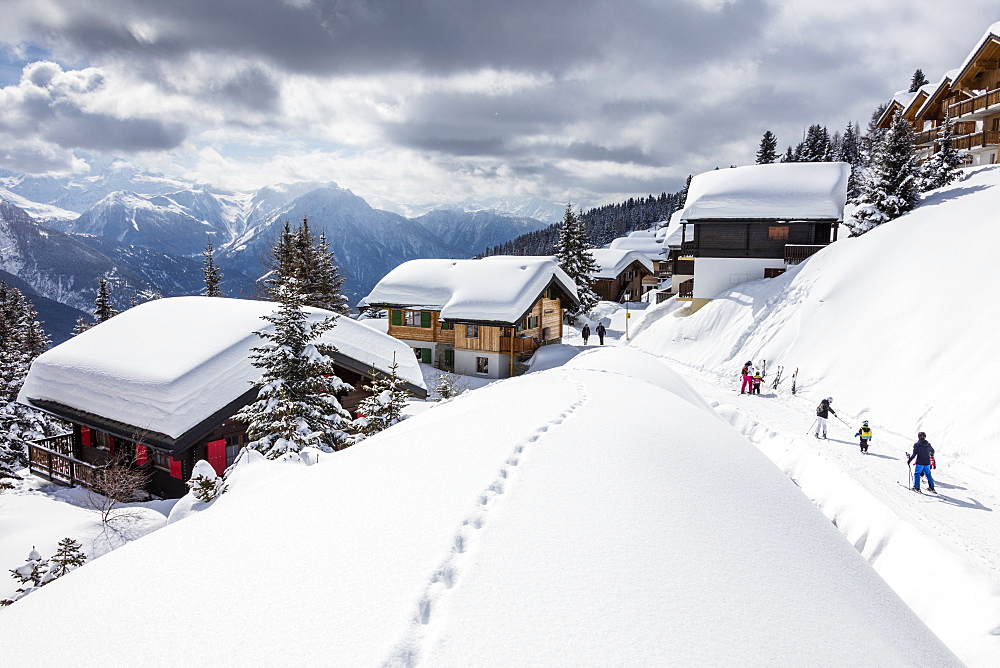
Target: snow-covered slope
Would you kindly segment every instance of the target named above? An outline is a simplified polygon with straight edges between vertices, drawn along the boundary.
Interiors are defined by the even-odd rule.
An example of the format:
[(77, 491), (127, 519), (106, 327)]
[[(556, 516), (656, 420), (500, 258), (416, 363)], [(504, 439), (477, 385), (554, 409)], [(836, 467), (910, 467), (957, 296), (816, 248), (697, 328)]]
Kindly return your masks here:
[[(948, 459), (955, 458), (995, 475), (1000, 474), (1000, 370), (995, 343), (1000, 320), (994, 271), (1000, 240), (1000, 166), (973, 169), (964, 181), (928, 194), (916, 210), (859, 238), (843, 238), (782, 276), (744, 284), (720, 296), (689, 318), (649, 317), (646, 331), (633, 341), (640, 348), (735, 378), (744, 361), (768, 359), (770, 368), (782, 363), (787, 371), (799, 367), (798, 388), (810, 396), (835, 396), (835, 405), (852, 417), (874, 419), (907, 434), (923, 430)], [(660, 316), (671, 307), (660, 306)]]
[[(237, 469), (231, 490), (209, 509), (121, 548), (34, 593), (2, 613), (5, 635), (28, 638), (40, 628), (58, 628), (58, 642), (46, 643), (44, 660), (56, 665), (99, 657), (102, 665), (146, 664), (361, 665), (960, 665), (925, 627), (786, 477), (715, 414), (665, 365), (638, 351), (604, 349), (579, 355), (565, 367), (502, 381), (429, 410), (361, 444), (306, 467), (259, 461)], [(38, 663), (37, 645), (10, 642), (3, 658), (13, 665)], [(90, 619), (116, 619), (114, 643), (79, 621), (82, 609)], [(630, 416), (616, 422), (613, 435), (608, 432), (608, 415)], [(150, 643), (150, 626), (157, 637), (184, 641)]]

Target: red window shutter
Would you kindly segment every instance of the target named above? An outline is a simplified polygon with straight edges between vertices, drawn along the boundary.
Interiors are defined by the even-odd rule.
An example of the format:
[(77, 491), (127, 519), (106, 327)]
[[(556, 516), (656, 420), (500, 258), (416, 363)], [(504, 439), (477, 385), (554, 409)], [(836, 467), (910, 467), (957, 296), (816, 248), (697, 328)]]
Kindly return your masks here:
[(226, 467), (226, 439), (212, 441), (207, 443), (207, 458), (209, 463), (218, 475), (222, 475)]
[(183, 478), (182, 477), (182, 462), (169, 457), (170, 476), (179, 479)]
[(137, 465), (141, 466), (145, 465), (148, 461), (148, 451), (146, 446), (140, 444), (136, 444), (135, 449), (135, 460)]
[(81, 426), (81, 444), (88, 447), (91, 446), (91, 429), (85, 426)]

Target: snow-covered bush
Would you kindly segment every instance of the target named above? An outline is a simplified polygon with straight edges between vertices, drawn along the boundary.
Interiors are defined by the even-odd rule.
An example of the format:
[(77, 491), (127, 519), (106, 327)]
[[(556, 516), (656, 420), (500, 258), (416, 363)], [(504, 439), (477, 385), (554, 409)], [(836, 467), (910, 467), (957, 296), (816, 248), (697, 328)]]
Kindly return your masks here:
[(186, 483), (192, 495), (198, 500), (206, 503), (213, 500), (225, 490), (224, 480), (216, 472), (210, 463), (204, 460), (199, 460), (194, 466), (191, 477)]
[(20, 567), (10, 570), (12, 577), (22, 585), (11, 598), (0, 600), (0, 606), (8, 606), (39, 588), (75, 569), (84, 564), (87, 557), (82, 551), (82, 545), (78, 542), (68, 537), (60, 541), (56, 554), (48, 560), (43, 560), (39, 552), (32, 548), (25, 563)]
[(435, 391), (438, 396), (438, 401), (441, 401), (453, 398), (461, 394), (466, 389), (461, 383), (457, 381), (453, 374), (443, 373), (439, 375), (435, 389)]

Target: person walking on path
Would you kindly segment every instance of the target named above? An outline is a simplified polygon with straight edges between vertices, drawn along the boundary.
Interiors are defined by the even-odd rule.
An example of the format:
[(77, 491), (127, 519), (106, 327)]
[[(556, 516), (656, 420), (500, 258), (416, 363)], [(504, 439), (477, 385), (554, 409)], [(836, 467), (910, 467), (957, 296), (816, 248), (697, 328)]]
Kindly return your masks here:
[(930, 492), (936, 493), (935, 486), (931, 473), (933, 458), (935, 452), (930, 443), (926, 441), (926, 434), (920, 431), (917, 435), (918, 441), (914, 444), (912, 453), (907, 458), (907, 464), (916, 459), (916, 464), (914, 468), (914, 472), (913, 491), (920, 491), (920, 479), (921, 475), (926, 475)]
[(816, 427), (814, 437), (819, 438), (822, 431), (822, 438), (827, 439), (827, 420), (830, 413), (837, 415), (831, 406), (832, 402), (832, 397), (828, 397), (823, 399), (817, 407), (816, 412)]
[(595, 330), (599, 338), (600, 345), (604, 345), (604, 340), (606, 332), (606, 329), (602, 322), (598, 324)]
[(584, 345), (587, 345), (591, 332), (589, 325), (586, 323), (581, 331)]
[(753, 387), (753, 375), (755, 371), (751, 361), (747, 361), (741, 370), (742, 382), (740, 394), (749, 393)]
[(872, 438), (872, 431), (867, 420), (864, 420), (862, 426), (854, 436), (860, 438), (860, 449), (861, 453), (867, 453), (869, 444)]

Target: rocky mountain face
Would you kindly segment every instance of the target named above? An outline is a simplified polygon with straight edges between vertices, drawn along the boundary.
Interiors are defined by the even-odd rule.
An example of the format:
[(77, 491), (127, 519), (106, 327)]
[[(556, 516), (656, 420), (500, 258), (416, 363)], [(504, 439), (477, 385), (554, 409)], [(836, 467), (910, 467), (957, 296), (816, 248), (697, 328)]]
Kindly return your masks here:
[[(0, 201), (5, 201), (0, 240), (9, 250), (0, 261), (0, 269), (24, 280), (42, 296), (81, 310), (91, 310), (97, 277), (106, 275), (123, 307), (133, 295), (198, 293), (202, 288), (201, 253), (210, 240), (216, 251), (216, 261), (224, 271), (224, 294), (240, 297), (253, 295), (255, 282), (264, 274), (262, 260), (286, 221), (296, 225), (305, 217), (316, 234), (325, 233), (345, 278), (345, 291), (352, 304), (368, 293), (377, 281), (397, 265), (410, 259), (440, 257), (468, 257), (546, 224), (528, 217), (505, 215), (501, 210), (518, 204), (499, 200), (452, 210), (435, 210), (414, 219), (372, 207), (363, 199), (333, 183), (308, 182), (272, 185), (252, 192), (235, 192), (145, 172), (119, 159), (88, 175), (66, 177), (18, 175), (0, 170)], [(523, 200), (520, 205), (534, 211), (546, 211), (546, 202)], [(559, 207), (548, 202), (548, 213)]]

